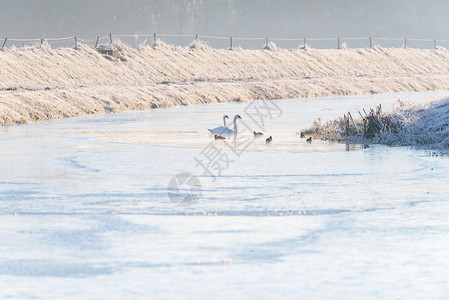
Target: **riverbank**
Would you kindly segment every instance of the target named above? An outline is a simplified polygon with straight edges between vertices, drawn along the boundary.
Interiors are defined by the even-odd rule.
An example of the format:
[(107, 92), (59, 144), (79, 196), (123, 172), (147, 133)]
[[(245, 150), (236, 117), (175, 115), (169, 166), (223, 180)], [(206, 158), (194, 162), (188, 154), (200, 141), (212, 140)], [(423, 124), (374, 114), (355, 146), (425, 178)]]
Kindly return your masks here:
[(231, 50), (213, 49), (198, 43), (192, 48), (172, 47), (160, 42), (154, 47), (131, 48), (121, 43), (116, 44), (120, 54), (119, 58), (106, 57), (86, 46), (75, 49), (68, 48), (52, 49), (47, 46), (40, 48), (7, 49), (0, 53), (0, 125), (7, 125), (101, 113), (116, 112), (183, 105), (271, 99), (396, 92), (442, 90), (449, 89), (449, 51), (442, 49), (433, 50), (376, 48), (372, 49), (349, 49), (335, 50), (301, 49), (291, 50), (279, 49), (272, 45), (266, 50)]
[(423, 104), (412, 104), (398, 101), (391, 111), (384, 112), (381, 105), (367, 111), (363, 110), (353, 116), (350, 112), (337, 119), (328, 121), (322, 125), (319, 119), (314, 121), (312, 127), (302, 132), (316, 139), (343, 142), (367, 144), (380, 144), (394, 146), (411, 146), (418, 149), (433, 150), (446, 154), (448, 153), (449, 145), (449, 130), (447, 116), (449, 112), (449, 98), (444, 98)]

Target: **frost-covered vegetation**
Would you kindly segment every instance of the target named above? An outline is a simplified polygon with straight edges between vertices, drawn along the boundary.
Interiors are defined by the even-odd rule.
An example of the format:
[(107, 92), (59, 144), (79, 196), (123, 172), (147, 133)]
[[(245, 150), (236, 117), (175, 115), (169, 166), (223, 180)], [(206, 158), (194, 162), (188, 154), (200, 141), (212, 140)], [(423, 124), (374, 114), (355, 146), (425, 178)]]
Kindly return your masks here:
[(335, 120), (332, 120), (322, 124), (319, 119), (315, 120), (311, 128), (304, 131), (304, 134), (308, 134), (317, 139), (336, 141), (343, 141), (359, 143), (376, 143), (389, 145), (412, 146), (418, 148), (437, 150), (448, 153), (449, 149), (449, 98), (447, 98), (422, 105), (413, 105), (400, 101), (397, 104), (391, 112), (383, 112), (380, 105), (368, 111), (359, 111), (357, 116), (352, 116), (350, 112)]
[(321, 50), (311, 48), (284, 50), (271, 43), (264, 50), (214, 49), (200, 41), (196, 41), (189, 47), (175, 47), (158, 40), (154, 47), (144, 46), (134, 49), (120, 42), (113, 45), (119, 52), (118, 58), (102, 55), (93, 49), (81, 44), (77, 49), (67, 48), (52, 49), (48, 46), (23, 48), (9, 48), (0, 52), (0, 126), (56, 118), (70, 117), (90, 114), (173, 106), (223, 102), (339, 95), (438, 90), (449, 89), (449, 51), (442, 48), (435, 50), (384, 48), (362, 49)]

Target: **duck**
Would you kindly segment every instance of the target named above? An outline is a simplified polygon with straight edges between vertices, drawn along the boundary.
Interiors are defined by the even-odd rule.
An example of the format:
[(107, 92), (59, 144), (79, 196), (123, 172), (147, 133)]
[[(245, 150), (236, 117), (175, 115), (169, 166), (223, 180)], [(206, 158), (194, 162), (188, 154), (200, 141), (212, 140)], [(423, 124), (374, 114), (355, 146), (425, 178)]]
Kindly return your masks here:
[(216, 134), (215, 135), (215, 140), (225, 140), (226, 138), (222, 136), (220, 136)]
[(267, 144), (272, 142), (272, 136), (270, 136), (270, 137), (266, 139), (266, 142)]
[(311, 143), (312, 141), (312, 137), (308, 137), (306, 140), (306, 142)]
[(224, 115), (223, 118), (223, 120), (224, 126), (220, 126), (212, 129), (208, 129), (210, 133), (227, 134), (232, 133), (232, 130), (226, 126), (226, 119), (229, 119), (228, 115)]
[(259, 137), (263, 135), (265, 135), (261, 132), (258, 132), (254, 131), (253, 133), (255, 137)]

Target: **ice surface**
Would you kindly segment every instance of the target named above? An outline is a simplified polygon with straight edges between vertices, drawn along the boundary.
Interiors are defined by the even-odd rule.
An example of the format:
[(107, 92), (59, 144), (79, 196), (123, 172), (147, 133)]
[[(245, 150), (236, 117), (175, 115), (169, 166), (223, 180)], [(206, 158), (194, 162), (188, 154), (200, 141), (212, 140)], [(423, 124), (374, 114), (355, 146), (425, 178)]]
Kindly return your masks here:
[[(449, 225), (447, 217), (449, 160), (405, 147), (374, 146), (356, 151), (346, 151), (346, 145), (303, 141), (295, 132), (310, 125), (314, 118), (332, 119), (346, 112), (381, 104), (387, 111), (399, 97), (417, 103), (449, 95), (449, 91), (433, 93), (399, 94), (275, 101), (283, 115), (264, 120), (264, 132), (273, 136), (273, 143), (268, 147), (263, 140), (255, 140), (254, 145), (231, 163), (215, 181), (196, 165), (194, 158), (213, 140), (205, 128), (221, 123), (222, 115), (239, 113), (247, 120), (243, 112), (248, 102), (164, 109), (53, 121), (39, 124), (1, 128), (0, 133), (0, 246), (0, 298), (5, 299), (208, 299), (289, 298), (314, 299), (445, 298), (449, 295), (448, 268)], [(167, 196), (167, 186), (173, 175), (189, 171), (200, 178), (203, 191), (197, 203), (185, 208), (174, 205)], [(231, 156), (232, 149), (222, 149)]]

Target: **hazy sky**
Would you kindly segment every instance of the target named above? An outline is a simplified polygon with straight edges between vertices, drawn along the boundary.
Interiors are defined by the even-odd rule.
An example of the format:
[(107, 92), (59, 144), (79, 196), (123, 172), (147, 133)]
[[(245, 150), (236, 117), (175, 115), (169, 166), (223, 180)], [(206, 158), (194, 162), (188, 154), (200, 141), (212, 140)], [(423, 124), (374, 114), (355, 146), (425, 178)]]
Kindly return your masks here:
[(0, 38), (7, 36), (11, 38), (53, 37), (77, 35), (83, 37), (102, 35), (112, 32), (118, 34), (150, 33), (155, 32), (164, 33), (203, 34), (232, 36), (327, 37), (344, 36), (348, 37), (365, 36), (401, 36), (449, 39), (449, 1), (445, 0), (261, 0), (0, 0)]

